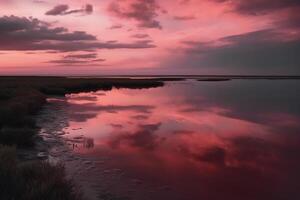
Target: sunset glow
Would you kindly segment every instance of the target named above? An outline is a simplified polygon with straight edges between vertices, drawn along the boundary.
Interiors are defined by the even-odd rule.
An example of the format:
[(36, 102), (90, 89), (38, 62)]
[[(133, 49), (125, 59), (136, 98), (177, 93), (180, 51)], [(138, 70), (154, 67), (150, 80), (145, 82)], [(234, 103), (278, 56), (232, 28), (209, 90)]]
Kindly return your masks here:
[(300, 51), (300, 3), (296, 0), (257, 0), (253, 1), (243, 0), (152, 0), (90, 0), (86, 1), (72, 0), (1, 0), (0, 5), (0, 75), (31, 75), (95, 75), (178, 74), (250, 74), (299, 75), (299, 69), (300, 59), (298, 55)]

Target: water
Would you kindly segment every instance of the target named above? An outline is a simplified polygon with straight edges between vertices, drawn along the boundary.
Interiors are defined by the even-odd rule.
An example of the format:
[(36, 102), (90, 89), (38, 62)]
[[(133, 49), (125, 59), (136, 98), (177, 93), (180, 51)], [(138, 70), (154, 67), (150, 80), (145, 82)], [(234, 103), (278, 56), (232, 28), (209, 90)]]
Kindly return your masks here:
[(178, 200), (219, 199), (243, 200), (288, 199), (300, 199), (300, 190), (300, 80), (235, 80), (223, 82), (198, 82), (194, 80), (168, 82), (164, 87), (149, 89), (134, 90), (128, 89), (113, 89), (112, 91), (72, 94), (61, 100), (50, 100), (54, 106), (61, 105), (64, 115), (63, 119), (65, 126), (56, 131), (61, 131), (66, 135), (60, 134), (66, 143), (73, 159), (65, 159), (67, 170), (72, 171), (72, 177), (78, 180), (92, 199), (120, 199), (157, 200), (174, 199)]

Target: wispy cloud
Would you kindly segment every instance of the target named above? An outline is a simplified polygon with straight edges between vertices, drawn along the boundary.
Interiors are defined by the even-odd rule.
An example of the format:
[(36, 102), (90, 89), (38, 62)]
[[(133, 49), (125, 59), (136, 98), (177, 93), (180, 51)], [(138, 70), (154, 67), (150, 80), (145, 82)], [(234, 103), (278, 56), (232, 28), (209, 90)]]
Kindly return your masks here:
[(0, 50), (13, 51), (26, 51), (30, 50), (32, 51), (41, 50), (39, 51), (51, 50), (63, 52), (74, 51), (90, 51), (98, 49), (130, 49), (151, 48), (155, 47), (151, 40), (142, 40), (131, 42), (125, 42), (125, 43), (116, 41), (114, 42), (99, 42), (96, 37), (83, 31), (79, 31), (69, 32), (68, 29), (61, 27), (54, 28), (49, 24), (34, 18), (25, 18), (14, 16), (5, 16), (0, 18)]
[(68, 5), (66, 4), (61, 4), (59, 5), (58, 5), (53, 8), (45, 13), (47, 15), (67, 15), (77, 13), (89, 14), (93, 13), (93, 6), (91, 4), (87, 4), (80, 9), (76, 9), (70, 10)]
[(118, 1), (116, 0), (109, 4), (108, 10), (113, 14), (118, 17), (126, 19), (132, 19), (137, 21), (138, 22), (138, 26), (144, 28), (151, 28), (162, 29), (160, 22), (156, 19), (158, 15), (158, 10), (160, 10), (160, 8), (155, 0), (132, 0)]

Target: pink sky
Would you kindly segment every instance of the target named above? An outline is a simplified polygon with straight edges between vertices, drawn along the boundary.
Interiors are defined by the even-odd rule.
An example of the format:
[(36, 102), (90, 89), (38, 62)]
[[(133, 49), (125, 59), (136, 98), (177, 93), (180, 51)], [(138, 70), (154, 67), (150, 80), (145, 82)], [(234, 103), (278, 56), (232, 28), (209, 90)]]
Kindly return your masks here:
[(11, 74), (77, 75), (128, 74), (279, 74), (300, 75), (299, 64), (300, 60), (296, 53), (300, 48), (300, 17), (299, 13), (300, 7), (299, 0), (257, 0), (253, 1), (243, 0), (114, 0), (91, 0), (87, 1), (71, 0), (1, 0), (0, 5), (0, 75)]

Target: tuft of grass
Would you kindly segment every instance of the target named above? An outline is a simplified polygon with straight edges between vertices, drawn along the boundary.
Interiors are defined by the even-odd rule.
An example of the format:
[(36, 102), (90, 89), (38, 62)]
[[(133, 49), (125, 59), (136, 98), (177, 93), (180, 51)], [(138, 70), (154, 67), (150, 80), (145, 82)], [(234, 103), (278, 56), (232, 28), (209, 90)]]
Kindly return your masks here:
[(7, 200), (14, 200), (12, 199), (24, 200), (78, 200), (82, 199), (81, 193), (77, 191), (75, 187), (71, 181), (66, 179), (65, 176), (64, 167), (61, 165), (53, 166), (46, 162), (39, 161), (29, 162), (18, 162), (16, 155), (16, 149), (13, 147), (4, 146), (0, 146), (0, 199)]

